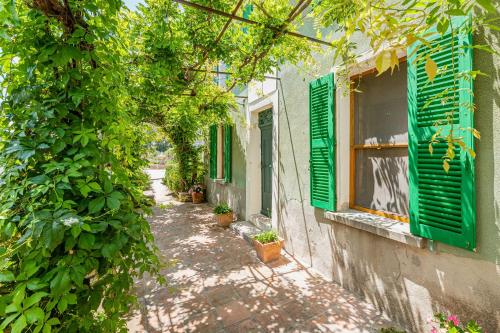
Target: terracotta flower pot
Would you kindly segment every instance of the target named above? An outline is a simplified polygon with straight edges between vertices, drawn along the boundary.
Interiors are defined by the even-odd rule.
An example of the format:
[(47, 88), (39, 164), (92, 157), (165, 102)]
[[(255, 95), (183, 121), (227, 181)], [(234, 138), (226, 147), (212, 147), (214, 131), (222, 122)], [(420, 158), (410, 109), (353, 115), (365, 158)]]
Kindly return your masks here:
[(279, 259), (281, 254), (281, 250), (285, 241), (281, 239), (275, 242), (263, 244), (258, 241), (254, 239), (253, 241), (254, 247), (260, 260), (266, 263)]
[(233, 213), (231, 212), (224, 214), (217, 214), (216, 216), (217, 224), (222, 227), (227, 227), (232, 223), (233, 219)]
[(198, 204), (203, 202), (204, 200), (204, 196), (203, 192), (192, 192), (192, 201), (194, 204)]

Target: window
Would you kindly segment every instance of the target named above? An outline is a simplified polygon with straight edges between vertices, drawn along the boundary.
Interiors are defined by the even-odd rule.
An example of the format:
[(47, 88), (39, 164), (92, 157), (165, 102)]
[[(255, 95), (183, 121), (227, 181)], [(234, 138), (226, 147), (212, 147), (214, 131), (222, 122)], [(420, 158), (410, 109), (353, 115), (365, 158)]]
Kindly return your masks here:
[(231, 182), (231, 165), (232, 147), (231, 143), (232, 137), (232, 129), (230, 125), (225, 125), (221, 126), (215, 125), (210, 126), (210, 178), (215, 179), (222, 179), (226, 182)]
[(351, 97), (351, 169), (350, 207), (403, 221), (408, 221), (409, 207), (408, 160), (408, 124), (407, 89), (407, 71), (406, 62), (402, 61), (397, 69), (391, 75), (390, 71), (378, 76), (374, 70), (351, 78), (353, 86)]

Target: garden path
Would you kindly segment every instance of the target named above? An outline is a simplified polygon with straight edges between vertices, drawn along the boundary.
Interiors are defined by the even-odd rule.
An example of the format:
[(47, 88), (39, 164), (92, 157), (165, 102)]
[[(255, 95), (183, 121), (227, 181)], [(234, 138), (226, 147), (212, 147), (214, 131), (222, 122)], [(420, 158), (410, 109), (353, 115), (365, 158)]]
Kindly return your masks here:
[(377, 332), (380, 327), (390, 327), (390, 323), (370, 306), (336, 284), (328, 282), (301, 265), (290, 256), (286, 254), (278, 261), (268, 265), (261, 263), (248, 243), (228, 229), (222, 229), (214, 224), (211, 209), (207, 204), (196, 205), (188, 203), (182, 204), (174, 201), (161, 183), (162, 171), (151, 171), (155, 200), (163, 204), (155, 208), (150, 223), (162, 256), (174, 262), (162, 271), (169, 284), (164, 287), (147, 278), (137, 282), (136, 287), (140, 304), (139, 309), (132, 311), (128, 324), (130, 332), (310, 332)]

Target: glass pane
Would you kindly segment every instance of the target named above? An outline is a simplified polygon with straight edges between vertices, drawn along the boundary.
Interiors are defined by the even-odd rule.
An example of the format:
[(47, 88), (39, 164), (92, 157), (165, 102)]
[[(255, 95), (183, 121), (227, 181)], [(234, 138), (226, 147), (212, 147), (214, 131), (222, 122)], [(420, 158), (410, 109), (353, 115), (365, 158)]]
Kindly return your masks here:
[(406, 61), (399, 65), (399, 70), (395, 70), (391, 75), (390, 70), (378, 77), (374, 74), (367, 75), (355, 81), (356, 88), (362, 92), (356, 92), (354, 96), (355, 130), (355, 144), (371, 144), (404, 143), (408, 143), (408, 128), (407, 85), (407, 70)]
[(408, 152), (407, 148), (391, 148), (387, 149), (364, 149), (356, 151), (355, 176), (355, 204), (362, 207), (395, 214), (407, 216), (409, 203), (408, 168)]

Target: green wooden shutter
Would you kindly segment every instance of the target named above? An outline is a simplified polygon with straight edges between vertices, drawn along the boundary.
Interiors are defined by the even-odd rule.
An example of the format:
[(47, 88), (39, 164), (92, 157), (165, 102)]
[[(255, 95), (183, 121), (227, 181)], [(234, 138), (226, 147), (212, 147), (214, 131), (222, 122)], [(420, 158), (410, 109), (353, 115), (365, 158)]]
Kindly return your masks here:
[[(460, 74), (472, 70), (472, 43), (472, 37), (470, 31), (470, 17), (452, 22), (454, 34), (449, 33), (430, 40), (432, 48), (439, 46), (431, 56), (437, 64), (440, 71), (433, 82), (429, 82), (425, 70), (425, 59), (430, 50), (428, 45), (422, 45), (415, 51), (416, 45), (409, 49), (408, 72), (409, 142), (410, 222), (411, 232), (416, 235), (471, 250), (475, 249), (476, 237), (476, 222), (474, 162), (469, 153), (457, 147), (454, 151), (456, 156), (450, 163), (449, 173), (445, 172), (442, 165), (442, 158), (448, 148), (447, 142), (433, 143), (433, 154), (428, 150), (431, 137), (436, 131), (435, 122), (450, 117), (453, 121), (454, 137), (462, 136), (467, 148), (474, 149), (473, 136), (471, 132), (463, 129), (473, 128), (473, 91), (472, 81)], [(443, 135), (448, 134), (451, 126), (443, 125)]]
[(310, 189), (311, 205), (320, 208), (327, 210), (334, 211), (336, 206), (335, 175), (335, 120), (334, 107), (335, 107), (333, 74), (329, 74), (325, 76), (313, 81), (309, 85), (309, 105), (310, 127)]
[(210, 178), (215, 179), (217, 178), (217, 125), (211, 125), (210, 128), (209, 132), (210, 146), (210, 163), (209, 170)]
[(232, 129), (231, 125), (225, 125), (224, 134), (224, 174), (225, 182), (229, 183), (231, 182), (232, 164)]

